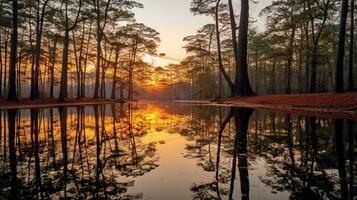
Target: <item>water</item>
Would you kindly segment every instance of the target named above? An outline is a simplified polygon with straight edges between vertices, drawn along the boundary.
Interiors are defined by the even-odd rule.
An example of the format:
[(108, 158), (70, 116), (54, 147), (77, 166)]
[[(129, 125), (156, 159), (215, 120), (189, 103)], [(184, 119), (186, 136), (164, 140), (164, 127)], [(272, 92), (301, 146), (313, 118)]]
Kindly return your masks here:
[(31, 110), (1, 111), (0, 146), (0, 199), (151, 199), (155, 200), (218, 199), (347, 199), (353, 196), (353, 192), (356, 188), (356, 122), (351, 122), (311, 117), (301, 117), (275, 113), (261, 112), (238, 108), (232, 109), (227, 107), (145, 103)]

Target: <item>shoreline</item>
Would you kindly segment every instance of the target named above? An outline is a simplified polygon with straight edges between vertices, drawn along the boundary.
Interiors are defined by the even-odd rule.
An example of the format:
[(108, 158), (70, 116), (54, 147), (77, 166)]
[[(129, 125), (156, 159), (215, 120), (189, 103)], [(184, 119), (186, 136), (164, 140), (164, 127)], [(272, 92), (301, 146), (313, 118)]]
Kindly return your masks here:
[(67, 107), (86, 106), (93, 105), (106, 104), (121, 103), (125, 103), (125, 101), (109, 99), (95, 99), (85, 98), (81, 99), (71, 98), (65, 100), (65, 102), (59, 102), (59, 100), (54, 98), (43, 98), (41, 99), (34, 100), (26, 99), (21, 99), (17, 102), (13, 102), (5, 100), (0, 100), (0, 110), (15, 109), (29, 109), (48, 108), (59, 107), (63, 106)]
[(325, 117), (333, 119), (344, 119), (357, 121), (357, 92), (350, 93), (343, 93), (339, 94), (331, 93), (302, 94), (280, 95), (254, 96), (250, 97), (238, 97), (221, 100), (211, 100), (207, 99), (203, 100), (179, 100), (173, 102), (180, 103), (185, 103), (201, 105), (215, 105), (250, 108), (258, 110), (273, 112), (286, 113), (303, 116), (308, 116)]
[[(357, 92), (350, 93), (344, 93), (340, 94), (330, 93), (301, 94), (281, 95), (254, 96), (250, 97), (238, 97), (220, 100), (209, 99), (191, 100), (172, 100), (173, 103), (185, 104), (206, 105), (249, 108), (271, 112), (285, 113), (302, 116), (309, 116), (324, 117), (334, 119), (344, 119), (357, 121)], [(127, 101), (108, 99), (96, 99), (86, 98), (82, 99), (70, 98), (65, 100), (65, 102), (59, 102), (58, 99), (52, 98), (44, 98), (42, 99), (33, 100), (27, 99), (21, 99), (17, 102), (12, 102), (4, 100), (5, 99), (0, 100), (0, 110), (13, 109), (30, 109), (49, 108), (65, 106), (67, 107), (84, 106), (107, 104), (126, 103)]]

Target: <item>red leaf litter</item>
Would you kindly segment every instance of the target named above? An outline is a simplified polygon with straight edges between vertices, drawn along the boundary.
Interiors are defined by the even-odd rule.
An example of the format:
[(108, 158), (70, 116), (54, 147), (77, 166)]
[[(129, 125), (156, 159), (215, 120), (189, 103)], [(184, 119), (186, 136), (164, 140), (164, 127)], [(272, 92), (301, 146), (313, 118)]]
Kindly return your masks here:
[(246, 97), (238, 97), (226, 100), (224, 103), (232, 104), (234, 106), (255, 108), (258, 109), (271, 111), (275, 111), (300, 115), (315, 116), (319, 116), (337, 119), (338, 118), (353, 120), (357, 120), (357, 92), (353, 92), (351, 93), (344, 93), (340, 94), (330, 93), (303, 94), (281, 95), (260, 96)]

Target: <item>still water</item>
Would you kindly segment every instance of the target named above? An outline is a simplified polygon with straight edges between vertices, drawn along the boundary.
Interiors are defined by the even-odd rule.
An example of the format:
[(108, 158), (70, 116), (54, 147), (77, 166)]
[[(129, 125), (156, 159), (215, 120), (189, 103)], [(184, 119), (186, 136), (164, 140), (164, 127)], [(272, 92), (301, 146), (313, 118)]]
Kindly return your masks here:
[(351, 121), (337, 120), (255, 111), (247, 109), (210, 106), (201, 106), (154, 103), (136, 103), (124, 104), (66, 108), (0, 111), (0, 199), (142, 199), (165, 200), (207, 199), (352, 199), (357, 185), (356, 136), (357, 124)]

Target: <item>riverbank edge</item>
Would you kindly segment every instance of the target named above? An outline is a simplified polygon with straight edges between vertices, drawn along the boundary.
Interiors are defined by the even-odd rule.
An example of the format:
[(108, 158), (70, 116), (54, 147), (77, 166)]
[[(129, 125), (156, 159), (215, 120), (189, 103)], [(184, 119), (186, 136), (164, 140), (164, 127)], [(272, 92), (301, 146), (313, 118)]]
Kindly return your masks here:
[(93, 105), (108, 104), (125, 103), (125, 101), (114, 99), (95, 99), (85, 98), (81, 99), (71, 98), (67, 99), (63, 102), (59, 102), (59, 100), (54, 98), (44, 98), (35, 100), (27, 99), (20, 99), (19, 101), (15, 102), (4, 100), (0, 100), (0, 110), (11, 109), (28, 109), (49, 108), (65, 106), (67, 107), (86, 106)]
[(236, 107), (240, 107), (273, 112), (286, 113), (303, 116), (308, 116), (325, 117), (335, 119), (357, 120), (357, 92), (351, 92), (349, 93), (343, 93), (339, 94), (333, 93), (298, 94), (284, 95), (272, 95), (262, 96), (242, 97), (238, 97), (221, 100), (214, 99), (196, 100), (188, 100), (190, 101), (180, 100), (174, 102), (178, 103), (188, 103), (204, 105), (220, 105)]

